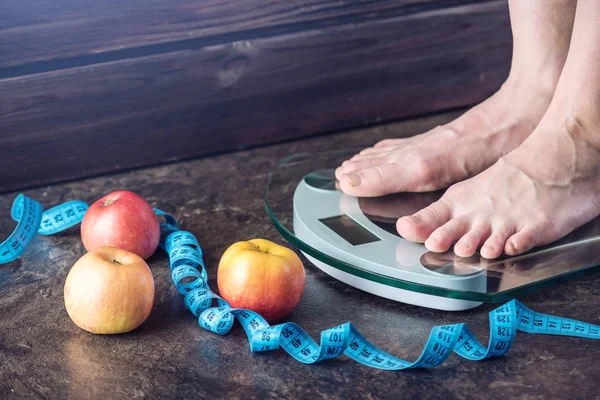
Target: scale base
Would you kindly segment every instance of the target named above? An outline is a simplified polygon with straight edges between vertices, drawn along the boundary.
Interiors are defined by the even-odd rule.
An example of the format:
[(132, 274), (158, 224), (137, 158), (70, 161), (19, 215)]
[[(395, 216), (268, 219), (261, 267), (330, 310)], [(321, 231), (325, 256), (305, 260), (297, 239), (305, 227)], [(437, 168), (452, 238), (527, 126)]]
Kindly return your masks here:
[(477, 302), (430, 295), (389, 286), (361, 278), (332, 267), (312, 257), (304, 252), (302, 252), (306, 258), (318, 268), (329, 275), (353, 287), (378, 296), (408, 304), (446, 311), (462, 311), (475, 308), (483, 303)]

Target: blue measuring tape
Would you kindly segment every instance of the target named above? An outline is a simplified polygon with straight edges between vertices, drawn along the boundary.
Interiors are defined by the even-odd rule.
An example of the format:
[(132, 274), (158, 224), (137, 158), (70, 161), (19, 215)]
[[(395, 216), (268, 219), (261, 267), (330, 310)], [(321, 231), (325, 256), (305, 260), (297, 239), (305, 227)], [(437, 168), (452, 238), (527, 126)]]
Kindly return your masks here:
[(7, 263), (13, 261), (21, 256), (30, 242), (37, 233), (44, 235), (51, 235), (67, 229), (78, 224), (82, 221), (84, 215), (88, 208), (87, 204), (81, 201), (70, 201), (44, 211), (40, 203), (26, 196), (19, 194), (13, 203), (11, 210), (12, 219), (18, 222), (17, 226), (10, 236), (0, 245), (0, 264)]
[[(155, 214), (165, 220), (161, 225), (161, 247), (168, 253), (172, 279), (177, 289), (184, 297), (185, 306), (197, 317), (201, 327), (223, 336), (230, 331), (237, 318), (247, 334), (252, 352), (275, 350), (281, 347), (298, 361), (310, 364), (344, 355), (366, 366), (387, 370), (399, 370), (415, 368), (428, 368), (438, 366), (454, 352), (467, 359), (476, 361), (503, 355), (509, 351), (518, 331), (541, 334), (569, 336), (600, 340), (600, 326), (532, 311), (515, 299), (489, 312), (490, 336), (487, 346), (482, 345), (464, 323), (437, 326), (432, 329), (424, 349), (416, 361), (409, 362), (389, 354), (370, 343), (350, 322), (322, 331), (319, 345), (299, 326), (290, 322), (272, 326), (258, 314), (250, 310), (231, 308), (227, 302), (210, 290), (203, 260), (201, 247), (192, 233), (180, 230), (175, 218), (155, 208)], [(80, 222), (88, 206), (80, 201), (71, 201), (42, 212), (41, 204), (23, 195), (19, 195), (12, 206), (12, 219), (18, 222), (16, 229), (0, 246), (0, 263), (6, 263), (20, 257), (36, 232), (47, 235), (64, 230)], [(218, 306), (212, 307), (214, 300)]]

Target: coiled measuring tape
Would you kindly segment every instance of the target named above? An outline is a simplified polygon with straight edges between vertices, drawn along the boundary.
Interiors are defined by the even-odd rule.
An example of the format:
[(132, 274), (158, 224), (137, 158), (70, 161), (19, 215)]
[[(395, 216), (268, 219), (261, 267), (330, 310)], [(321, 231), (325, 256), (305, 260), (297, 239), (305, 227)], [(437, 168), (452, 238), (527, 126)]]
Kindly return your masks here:
[(13, 261), (21, 256), (30, 242), (37, 233), (44, 235), (51, 235), (67, 229), (80, 223), (89, 206), (85, 203), (77, 200), (67, 202), (47, 210), (43, 212), (42, 204), (20, 193), (14, 201), (11, 210), (11, 217), (18, 223), (16, 228), (6, 240), (0, 244), (0, 264), (7, 263)]
[[(534, 312), (515, 299), (489, 312), (490, 336), (488, 346), (482, 345), (464, 323), (437, 326), (432, 329), (424, 349), (418, 359), (413, 362), (403, 360), (385, 352), (369, 342), (350, 322), (322, 331), (319, 345), (299, 326), (290, 322), (272, 326), (258, 314), (250, 310), (231, 308), (227, 302), (210, 290), (203, 260), (201, 247), (192, 233), (180, 230), (175, 218), (155, 208), (156, 215), (162, 218), (160, 247), (168, 253), (172, 279), (177, 289), (184, 297), (185, 306), (198, 318), (199, 325), (205, 329), (221, 335), (228, 333), (237, 319), (245, 330), (253, 352), (274, 350), (281, 347), (298, 361), (309, 364), (336, 357), (343, 354), (364, 365), (385, 370), (399, 370), (415, 368), (428, 368), (438, 366), (454, 352), (467, 359), (476, 361), (502, 355), (508, 352), (514, 341), (517, 331), (532, 333), (600, 339), (600, 326), (565, 318)], [(18, 223), (16, 229), (0, 246), (0, 264), (9, 262), (22, 255), (35, 233), (47, 235), (59, 232), (80, 222), (88, 206), (80, 201), (71, 201), (42, 212), (41, 203), (19, 194), (13, 205), (11, 215)], [(215, 300), (218, 307), (212, 306)]]

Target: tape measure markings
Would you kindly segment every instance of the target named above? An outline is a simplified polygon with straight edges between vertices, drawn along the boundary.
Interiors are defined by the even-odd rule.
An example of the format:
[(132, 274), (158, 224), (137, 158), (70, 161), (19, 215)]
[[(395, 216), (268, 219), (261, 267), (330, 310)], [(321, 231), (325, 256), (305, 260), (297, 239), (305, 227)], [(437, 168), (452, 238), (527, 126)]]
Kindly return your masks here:
[[(441, 364), (454, 352), (464, 358), (476, 361), (499, 356), (509, 351), (518, 331), (541, 334), (569, 336), (600, 340), (600, 326), (565, 318), (534, 312), (515, 299), (489, 312), (490, 336), (487, 346), (482, 345), (465, 323), (436, 326), (431, 329), (426, 345), (416, 361), (410, 362), (391, 355), (371, 343), (349, 322), (321, 331), (319, 345), (297, 324), (290, 322), (272, 326), (260, 315), (250, 310), (233, 308), (222, 298), (210, 290), (201, 247), (192, 233), (180, 230), (176, 219), (163, 211), (155, 209), (156, 216), (165, 221), (160, 224), (161, 232), (160, 246), (168, 254), (172, 280), (180, 294), (184, 295), (184, 304), (198, 319), (199, 326), (223, 336), (230, 331), (236, 319), (240, 322), (248, 337), (252, 352), (276, 350), (282, 348), (296, 360), (308, 364), (337, 357), (343, 354), (360, 363), (370, 367), (387, 370), (399, 370), (417, 368), (431, 368)], [(18, 223), (13, 233), (0, 245), (0, 264), (7, 263), (21, 256), (35, 234), (50, 235), (67, 229), (81, 222), (89, 206), (80, 200), (63, 203), (44, 212), (40, 203), (21, 194), (15, 200), (11, 209), (12, 218)]]
[[(374, 368), (393, 370), (436, 367), (442, 363), (454, 352), (467, 359), (476, 361), (499, 356), (509, 351), (515, 339), (517, 330), (534, 333), (574, 336), (598, 339), (598, 326), (573, 320), (533, 312), (515, 299), (489, 312), (490, 334), (488, 346), (482, 345), (464, 323), (433, 327), (420, 357), (412, 363), (389, 354), (371, 343), (349, 322), (321, 332), (320, 346), (299, 326), (291, 322), (271, 326), (258, 314), (250, 310), (230, 308), (228, 303), (210, 290), (199, 244), (192, 233), (177, 230), (176, 222), (162, 228), (164, 232), (170, 232), (162, 243), (170, 258), (170, 264), (173, 271), (172, 277), (177, 290), (185, 295), (184, 304), (198, 319), (201, 327), (221, 335), (228, 333), (233, 326), (234, 318), (240, 322), (248, 337), (252, 352), (275, 350), (281, 347), (296, 360), (310, 364), (344, 354), (355, 361)], [(195, 251), (176, 251), (187, 246)], [(217, 301), (218, 307), (212, 307), (213, 300)], [(192, 281), (183, 282), (187, 278), (196, 278)], [(202, 271), (196, 270), (199, 265)]]
[(41, 225), (38, 231), (39, 234), (46, 235), (51, 235), (67, 229), (76, 225), (82, 221), (84, 215), (88, 208), (88, 205), (81, 201), (75, 200), (67, 202), (44, 211), (41, 220)]
[(11, 210), (11, 216), (17, 222), (17, 226), (8, 238), (0, 244), (0, 264), (11, 262), (21, 256), (25, 250), (27, 246), (34, 236), (39, 226), (42, 214), (42, 208), (40, 204), (23, 195), (19, 195), (13, 203)]

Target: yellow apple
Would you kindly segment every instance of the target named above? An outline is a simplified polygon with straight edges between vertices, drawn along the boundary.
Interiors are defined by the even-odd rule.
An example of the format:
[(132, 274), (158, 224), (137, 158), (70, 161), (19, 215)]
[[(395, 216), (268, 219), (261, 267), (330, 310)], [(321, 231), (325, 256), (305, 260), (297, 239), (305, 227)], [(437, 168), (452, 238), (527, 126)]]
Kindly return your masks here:
[(235, 243), (228, 248), (223, 255), (218, 266), (217, 281), (220, 294), (232, 307), (249, 309), (258, 313), (268, 321), (275, 321), (284, 317), (293, 311), (300, 301), (305, 287), (305, 272), (302, 262), (296, 253), (285, 247), (264, 239), (254, 239), (249, 241)]
[(146, 320), (150, 313), (153, 306), (155, 290), (152, 274), (146, 262), (139, 256), (126, 250), (112, 247), (101, 247), (86, 254), (77, 261), (68, 274), (64, 289), (64, 300), (68, 314), (75, 324), (86, 331), (98, 334), (114, 334), (127, 332), (136, 328)]

